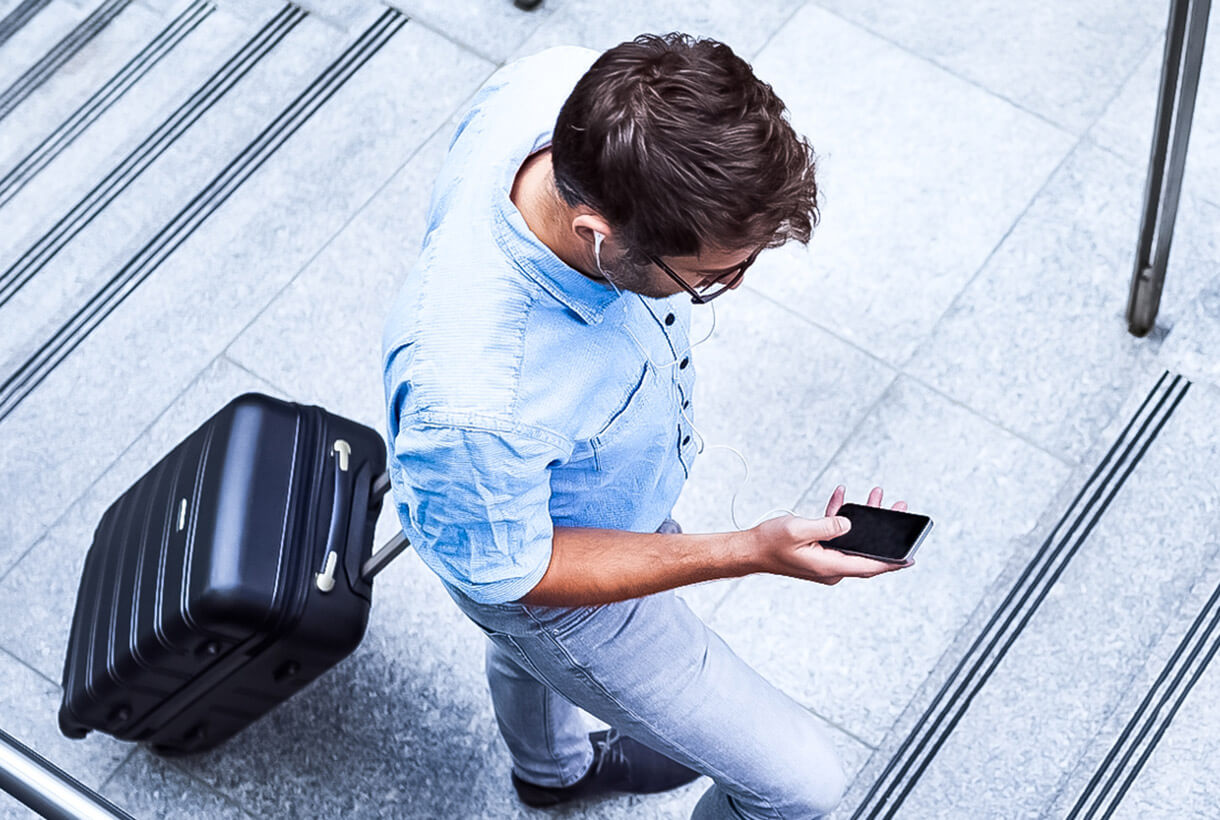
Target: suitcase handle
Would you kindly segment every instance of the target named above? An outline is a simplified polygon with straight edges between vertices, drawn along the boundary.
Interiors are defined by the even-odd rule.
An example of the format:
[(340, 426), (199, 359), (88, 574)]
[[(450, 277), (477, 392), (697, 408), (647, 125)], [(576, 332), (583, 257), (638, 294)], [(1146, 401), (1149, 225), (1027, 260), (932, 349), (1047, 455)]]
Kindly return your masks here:
[[(378, 574), (395, 558), (411, 544), (403, 532), (400, 531), (383, 546), (367, 559), (361, 568), (361, 579), (367, 583), (371, 583), (372, 579)], [(370, 492), (371, 498), (369, 507), (377, 507), (390, 489), (391, 483), (388, 471), (381, 474), (375, 481)]]
[(331, 453), (334, 457), (335, 472), (334, 483), (334, 493), (323, 568), (315, 577), (315, 583), (318, 589), (324, 593), (329, 592), (334, 586), (340, 552), (345, 552), (347, 533), (350, 521), (353, 486), (352, 474), (349, 469), (351, 447), (344, 439), (337, 439), (332, 446)]

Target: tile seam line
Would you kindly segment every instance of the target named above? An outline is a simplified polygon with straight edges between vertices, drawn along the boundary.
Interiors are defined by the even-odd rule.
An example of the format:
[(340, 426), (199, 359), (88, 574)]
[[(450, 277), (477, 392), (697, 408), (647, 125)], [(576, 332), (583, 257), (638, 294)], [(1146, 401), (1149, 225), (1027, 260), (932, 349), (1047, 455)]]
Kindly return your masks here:
[(138, 747), (132, 748), (123, 759), (106, 777), (99, 785), (96, 791), (100, 793), (107, 787), (121, 769), (122, 769), (135, 757)]
[(298, 401), (298, 397), (290, 391), (283, 389), (281, 385), (256, 372), (249, 367), (235, 359), (226, 353), (221, 353), (216, 356), (208, 366), (211, 367), (214, 363), (222, 361), (256, 379), (267, 384), (267, 385), (291, 400), (295, 402)]
[(1069, 137), (1079, 136), (1065, 126), (1055, 122), (1044, 115), (1030, 109), (989, 88), (977, 81), (962, 75), (932, 58), (915, 51), (910, 47), (859, 22), (846, 17), (836, 10), (826, 7), (818, 0), (809, 0), (808, 5), (812, 5), (845, 23), (884, 42), (917, 59), (930, 65), (954, 78), (987, 94), (1038, 120), (1042, 123)]
[(750, 58), (751, 63), (757, 61), (759, 57), (771, 44), (774, 40), (792, 21), (802, 10), (811, 4), (809, 0), (805, 0), (795, 4), (793, 9), (777, 27), (768, 35), (764, 41), (752, 54)]
[(408, 11), (395, 0), (382, 0), (382, 4), (397, 11), (407, 17), (413, 23), (438, 37), (484, 61), (499, 67), (503, 62), (496, 59), (490, 55), (484, 53), (472, 44), (465, 43), (457, 39), (451, 34), (438, 27), (438, 25), (421, 17), (417, 13)]
[(872, 752), (878, 751), (878, 747), (872, 743), (870, 743), (853, 731), (848, 729), (839, 722), (831, 719), (812, 707), (802, 704), (802, 707), (808, 712), (831, 727), (864, 746)]
[(9, 657), (9, 658), (29, 671), (37, 675), (39, 678), (53, 686), (62, 693), (62, 687), (60, 682), (55, 681), (19, 656), (5, 646), (0, 645), (0, 652)]
[(904, 370), (913, 363), (936, 335), (944, 322), (971, 287), (987, 269), (992, 261), (1014, 232), (1065, 166), (1067, 162), (1078, 150), (1085, 138), (1082, 134), (1064, 153), (979, 265), (974, 272), (958, 291), (899, 366)]
[[(222, 355), (237, 363), (237, 358), (230, 353), (231, 349), (252, 326), (261, 319), (264, 315), (295, 282), (365, 210), (422, 150), (451, 123), (454, 114), (463, 109), (474, 97), (494, 72), (494, 69), (480, 81), (476, 90), (462, 100), (460, 104), (441, 118), (441, 122), (433, 131), (429, 132), (398, 166), (383, 180), (364, 202), (357, 207), (346, 221), (326, 240), (270, 298), (264, 306), (244, 325), (235, 334), (208, 366)], [(264, 381), (271, 381), (261, 376)]]
[(753, 293), (770, 302), (777, 307), (797, 317), (871, 359), (875, 362), (929, 390), (945, 400), (965, 410), (989, 425), (1019, 440), (1072, 469), (1078, 464), (1057, 454), (1023, 434), (1013, 430), (979, 410), (954, 397), (920, 377), (912, 374), (902, 367), (894, 365), (851, 340), (840, 335), (835, 331), (804, 315), (787, 305), (774, 299), (770, 295), (751, 288), (747, 288)]
[(822, 467), (802, 491), (793, 505), (794, 509), (800, 507), (812, 490), (827, 472), (830, 467), (852, 441), (882, 403), (891, 393), (902, 376), (901, 372), (895, 371), (894, 375), (880, 392), (879, 396), (874, 400), (852, 428), (843, 438), (833, 453), (827, 458)]

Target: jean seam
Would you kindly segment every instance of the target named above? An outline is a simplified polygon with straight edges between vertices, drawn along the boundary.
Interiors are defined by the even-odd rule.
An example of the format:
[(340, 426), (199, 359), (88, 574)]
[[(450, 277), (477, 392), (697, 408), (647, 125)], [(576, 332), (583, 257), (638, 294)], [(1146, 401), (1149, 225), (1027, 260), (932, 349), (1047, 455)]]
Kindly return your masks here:
[[(557, 695), (556, 689), (550, 683), (545, 681), (544, 677), (513, 637), (505, 634), (504, 638), (517, 652), (537, 681), (544, 687), (543, 704), (543, 720), (546, 731), (547, 752), (559, 769), (564, 769), (555, 752), (550, 731), (550, 723), (551, 711), (550, 698)], [(561, 788), (567, 788), (571, 783), (561, 783)], [(566, 775), (560, 777), (560, 781), (567, 780)], [(573, 782), (577, 782), (581, 777), (577, 777)]]
[(625, 705), (616, 697), (581, 664), (576, 660), (562, 643), (545, 629), (527, 609), (527, 615), (544, 635), (549, 642), (558, 650), (576, 672), (604, 695), (607, 699), (632, 717), (635, 721), (647, 727), (656, 737), (664, 739), (665, 743), (695, 759), (701, 761), (710, 770), (716, 772), (714, 779), (720, 779), (730, 782), (765, 805), (769, 811), (781, 820), (782, 816), (771, 802), (753, 790), (708, 764), (701, 756), (694, 754), (670, 740), (651, 723), (643, 718)]

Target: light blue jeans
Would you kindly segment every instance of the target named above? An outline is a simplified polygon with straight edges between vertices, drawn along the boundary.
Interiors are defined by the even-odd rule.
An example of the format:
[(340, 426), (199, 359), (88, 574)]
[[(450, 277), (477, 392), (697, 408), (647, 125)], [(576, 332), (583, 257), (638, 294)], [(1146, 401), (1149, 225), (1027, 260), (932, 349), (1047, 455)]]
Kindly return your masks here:
[(573, 608), (478, 604), (450, 587), (455, 602), (487, 634), (486, 669), (496, 716), (519, 778), (544, 786), (567, 786), (582, 778), (592, 762), (592, 749), (578, 706), (621, 732), (714, 779), (714, 784), (701, 798), (691, 816), (697, 820), (756, 818), (815, 818), (830, 812), (839, 801), (847, 783), (831, 742), (817, 718), (754, 671), (672, 591), (611, 604)]

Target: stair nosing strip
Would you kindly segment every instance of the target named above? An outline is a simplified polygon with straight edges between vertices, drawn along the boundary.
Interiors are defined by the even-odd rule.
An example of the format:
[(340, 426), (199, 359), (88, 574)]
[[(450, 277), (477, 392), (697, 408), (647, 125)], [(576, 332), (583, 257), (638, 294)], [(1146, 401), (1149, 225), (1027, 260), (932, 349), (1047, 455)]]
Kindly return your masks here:
[[(1130, 771), (1127, 781), (1105, 816), (1117, 805), (1176, 713), (1178, 707), (1207, 667), (1220, 644), (1220, 634), (1213, 640), (1220, 618), (1220, 585), (1217, 585), (1208, 600), (1196, 615), (1186, 633), (1179, 641), (1171, 655), (1078, 798), (1068, 816), (1069, 820), (1079, 816), (1086, 803), (1091, 803), (1083, 816), (1092, 818), (1113, 790), (1116, 781), (1129, 767), (1132, 755), (1143, 747), (1140, 759)], [(1195, 663), (1199, 654), (1210, 642), (1212, 647), (1183, 688), (1183, 682)], [(1162, 709), (1177, 693), (1178, 700), (1165, 719), (1161, 719)], [(1162, 723), (1151, 742), (1143, 745), (1149, 730), (1158, 722)], [(1130, 746), (1118, 756), (1138, 727), (1138, 732)], [(1108, 771), (1109, 776), (1100, 791), (1095, 790)], [(1210, 616), (1210, 622), (1199, 637), (1199, 629)], [(1160, 692), (1160, 698), (1150, 713), (1148, 708)], [(1161, 691), (1168, 680), (1170, 685)]]
[(289, 2), (200, 86), (169, 116), (29, 248), (0, 276), (0, 309), (4, 306), (82, 230), (86, 227), (180, 137), (286, 37), (289, 32), (306, 17), (307, 13)]
[[(408, 22), (409, 18), (397, 9), (388, 9), (303, 91), (201, 191), (165, 225), (81, 308), (0, 386), (0, 423), (4, 420), (62, 361), (222, 204)], [(277, 124), (281, 126), (277, 133), (270, 129)]]
[(0, 48), (4, 45), (9, 39), (19, 31), (35, 16), (50, 4), (50, 0), (25, 0), (20, 5), (2, 19), (0, 19)]
[[(1085, 540), (1191, 386), (1179, 375), (1162, 391), (1170, 373), (1164, 372), (1016, 581), (950, 674), (855, 811), (853, 818), (880, 816), (904, 781), (909, 781), (885, 816), (892, 816), (979, 691), (982, 684), (968, 691), (983, 668), (981, 682), (985, 683)], [(912, 775), (911, 768), (924, 753), (930, 739), (937, 735), (945, 718), (961, 702), (962, 707)], [(1127, 439), (1156, 396), (1161, 395), (1133, 437)], [(1092, 513), (1093, 517), (1076, 542), (1068, 546), (1081, 524)], [(1049, 570), (1063, 556), (1067, 556), (1051, 575), (1049, 583), (1043, 584)], [(886, 788), (885, 784), (904, 757), (908, 758)], [(868, 805), (885, 788), (875, 808)], [(983, 644), (987, 644), (977, 659), (971, 660)], [(1005, 641), (1005, 635), (1016, 622), (1016, 628)], [(1095, 486), (1087, 502), (1080, 504)], [(1072, 525), (1060, 536), (1069, 520)], [(1033, 595), (1033, 606), (1025, 609)], [(1166, 406), (1176, 391), (1176, 399)], [(1035, 596), (1039, 585), (1045, 587)], [(914, 753), (907, 755), (914, 743)]]
[(0, 207), (4, 206), (64, 150), (75, 142), (76, 138), (103, 115), (213, 12), (216, 8), (212, 0), (196, 0), (187, 9), (166, 27), (135, 56), (48, 135), (32, 150), (0, 178)]
[(51, 50), (0, 93), (0, 122), (5, 118), (67, 62), (71, 59), (131, 4), (132, 0), (108, 0), (97, 9), (56, 44)]

